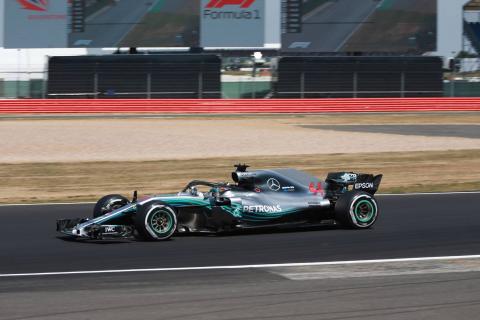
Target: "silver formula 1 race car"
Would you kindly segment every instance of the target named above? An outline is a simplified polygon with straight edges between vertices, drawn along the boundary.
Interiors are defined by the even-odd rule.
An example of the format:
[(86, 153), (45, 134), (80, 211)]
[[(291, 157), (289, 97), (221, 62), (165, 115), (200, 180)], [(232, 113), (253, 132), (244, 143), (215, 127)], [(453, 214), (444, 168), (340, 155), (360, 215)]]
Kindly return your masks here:
[(233, 183), (216, 183), (193, 180), (179, 194), (167, 195), (157, 195), (138, 200), (136, 191), (131, 201), (120, 195), (108, 195), (100, 199), (94, 206), (93, 218), (57, 220), (57, 230), (63, 234), (77, 238), (92, 239), (133, 238), (144, 240), (167, 240), (177, 233), (196, 233), (201, 232), (218, 233), (244, 229), (271, 227), (293, 227), (322, 225), (328, 223), (340, 225), (344, 227), (362, 229), (371, 227), (378, 218), (379, 209), (374, 196), (381, 182), (382, 175), (360, 174), (349, 172), (329, 173), (325, 181), (321, 181), (317, 178), (307, 173), (293, 169), (247, 171), (248, 165), (235, 165), (236, 169), (232, 174)]

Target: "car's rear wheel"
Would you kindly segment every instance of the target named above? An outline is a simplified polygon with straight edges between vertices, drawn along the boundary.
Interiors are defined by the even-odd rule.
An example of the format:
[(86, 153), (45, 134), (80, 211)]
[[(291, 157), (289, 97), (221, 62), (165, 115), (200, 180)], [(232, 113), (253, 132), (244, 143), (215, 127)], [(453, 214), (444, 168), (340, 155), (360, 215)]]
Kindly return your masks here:
[(374, 197), (367, 193), (356, 191), (349, 191), (342, 195), (335, 204), (335, 219), (344, 226), (359, 229), (366, 229), (371, 227), (377, 220), (379, 212), (378, 205)]
[(135, 217), (135, 227), (139, 238), (143, 240), (154, 241), (166, 240), (172, 237), (177, 227), (177, 219), (176, 212), (171, 207), (159, 202), (154, 202), (139, 207)]
[(94, 208), (93, 215), (94, 218), (104, 215), (122, 207), (128, 204), (129, 200), (123, 196), (118, 194), (114, 194), (112, 195), (108, 195), (103, 197), (99, 200), (97, 202)]

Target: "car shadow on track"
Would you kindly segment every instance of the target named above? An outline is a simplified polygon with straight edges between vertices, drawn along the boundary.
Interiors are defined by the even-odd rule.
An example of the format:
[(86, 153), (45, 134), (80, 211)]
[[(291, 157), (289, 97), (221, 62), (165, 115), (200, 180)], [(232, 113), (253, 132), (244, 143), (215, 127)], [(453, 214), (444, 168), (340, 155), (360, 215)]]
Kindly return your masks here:
[(317, 231), (340, 230), (349, 230), (338, 226), (332, 225), (325, 225), (321, 226), (297, 227), (267, 227), (237, 230), (228, 231), (220, 232), (213, 235), (220, 237), (232, 237), (253, 235), (268, 234), (296, 233), (311, 232)]
[(56, 238), (63, 241), (70, 242), (78, 243), (93, 244), (99, 244), (103, 245), (108, 244), (123, 244), (130, 243), (137, 240), (133, 239), (111, 239), (105, 240), (97, 239), (99, 240), (93, 239), (81, 239), (73, 237), (65, 236), (57, 236)]
[(300, 233), (324, 231), (348, 231), (352, 230), (333, 225), (323, 225), (321, 226), (297, 227), (266, 227), (251, 229), (233, 230), (214, 233), (197, 232), (177, 233), (171, 239), (160, 241), (143, 241), (135, 238), (121, 239), (107, 239), (103, 240), (99, 239), (83, 239), (67, 236), (57, 236), (56, 238), (63, 241), (87, 244), (97, 244), (101, 245), (110, 244), (125, 244), (138, 242), (147, 243), (151, 243), (175, 241), (175, 238), (194, 238), (198, 237), (205, 238), (212, 238), (216, 237), (223, 238), (231, 238), (242, 237), (252, 235), (286, 234), (289, 233)]

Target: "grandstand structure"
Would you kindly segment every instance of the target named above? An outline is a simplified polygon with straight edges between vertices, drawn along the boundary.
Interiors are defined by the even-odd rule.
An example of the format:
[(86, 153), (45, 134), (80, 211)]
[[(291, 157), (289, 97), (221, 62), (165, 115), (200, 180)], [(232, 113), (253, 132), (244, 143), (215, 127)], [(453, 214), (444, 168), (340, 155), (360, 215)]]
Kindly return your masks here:
[(480, 9), (480, 0), (470, 0), (465, 6), (464, 8), (466, 11), (473, 10), (479, 11)]
[[(379, 51), (357, 50), (342, 52), (307, 51), (290, 53), (268, 46), (260, 49), (263, 56), (274, 57), (272, 70), (257, 77), (257, 63), (247, 51), (222, 47), (206, 52), (224, 57), (234, 57), (238, 54), (248, 60), (249, 64), (238, 68), (239, 77), (216, 62), (214, 68), (209, 65), (204, 65), (183, 76), (188, 86), (177, 92), (175, 83), (158, 81), (169, 68), (160, 68), (147, 72), (141, 68), (131, 70), (124, 67), (105, 67), (100, 62), (93, 67), (85, 61), (84, 70), (90, 70), (87, 75), (70, 73), (63, 70), (62, 59), (49, 59), (53, 57), (98, 56), (117, 54), (112, 60), (127, 59), (130, 48), (89, 48), (85, 47), (29, 49), (23, 48), (3, 49), (5, 24), (0, 23), (0, 97), (43, 98), (49, 97), (116, 98), (126, 97), (137, 98), (213, 98), (221, 96), (223, 88), (235, 88), (226, 90), (224, 97), (231, 98), (238, 92), (238, 96), (253, 98), (259, 92), (262, 96), (297, 97), (378, 97), (439, 96), (440, 73), (442, 68), (453, 70), (448, 75), (461, 81), (460, 77), (478, 77), (480, 68), (480, 0), (427, 0), (429, 17), (429, 40), (434, 41), (436, 35), (436, 50), (433, 45), (422, 51), (398, 51), (400, 56), (416, 55), (438, 57), (432, 65), (434, 70), (426, 76), (417, 74), (409, 68), (411, 62), (406, 62), (405, 70), (395, 67), (379, 68), (369, 65), (370, 71), (351, 69), (345, 64), (340, 67), (346, 71), (329, 73), (328, 64), (323, 66), (323, 60), (312, 62), (314, 56), (337, 57), (341, 60), (356, 61), (360, 65), (365, 62), (356, 56), (390, 56)], [(305, 57), (305, 71), (292, 69), (295, 74), (284, 76), (279, 73), (289, 64), (282, 64), (280, 69), (276, 69), (281, 58), (291, 56)], [(137, 50), (146, 54), (201, 54), (204, 48), (146, 48)], [(387, 11), (394, 5), (410, 6), (416, 0), (378, 0), (377, 11)], [(408, 87), (423, 76), (432, 85), (417, 92)], [(405, 32), (398, 37), (409, 46), (418, 41), (420, 32), (410, 37), (403, 36)], [(207, 88), (203, 82), (211, 75), (215, 79), (213, 88)], [(0, 0), (0, 17), (5, 17), (5, 1)], [(186, 65), (180, 62), (174, 73), (180, 73)], [(437, 28), (432, 27), (436, 2)], [(403, 31), (409, 29), (407, 22), (401, 21)], [(476, 94), (480, 95), (480, 82), (475, 79), (477, 87)], [(78, 86), (79, 81), (89, 82), (87, 87)], [(75, 60), (76, 71), (82, 69)], [(87, 5), (97, 0), (84, 0)], [(229, 82), (224, 85), (217, 80), (219, 80)], [(315, 39), (315, 32), (308, 36)], [(291, 43), (285, 42), (285, 49)], [(419, 3), (417, 9), (423, 9)], [(156, 61), (159, 65), (165, 62)], [(207, 66), (212, 68), (202, 69)]]
[(464, 42), (463, 51), (472, 54), (478, 55), (480, 52), (480, 0), (470, 0), (464, 7), (464, 17), (463, 21), (464, 27)]

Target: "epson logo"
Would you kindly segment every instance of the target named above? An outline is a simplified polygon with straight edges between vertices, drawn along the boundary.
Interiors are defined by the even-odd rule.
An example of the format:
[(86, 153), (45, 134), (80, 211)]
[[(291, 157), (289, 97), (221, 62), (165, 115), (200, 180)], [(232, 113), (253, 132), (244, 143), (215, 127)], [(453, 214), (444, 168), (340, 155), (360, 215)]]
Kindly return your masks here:
[(354, 189), (373, 189), (374, 187), (374, 183), (370, 182), (368, 183), (356, 183), (354, 187), (356, 188)]
[(244, 212), (257, 213), (277, 213), (282, 211), (282, 209), (280, 205), (273, 206), (263, 205), (258, 205), (256, 206), (244, 206), (243, 209)]

